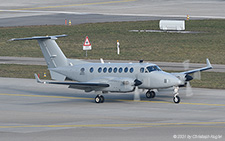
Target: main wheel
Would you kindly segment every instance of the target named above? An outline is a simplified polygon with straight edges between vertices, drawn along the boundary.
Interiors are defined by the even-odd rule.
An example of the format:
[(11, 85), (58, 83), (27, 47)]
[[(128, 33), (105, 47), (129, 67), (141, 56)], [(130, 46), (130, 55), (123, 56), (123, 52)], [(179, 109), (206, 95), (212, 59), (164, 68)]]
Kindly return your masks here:
[(180, 97), (179, 96), (175, 96), (173, 99), (174, 103), (178, 104), (180, 101)]
[(155, 98), (155, 94), (156, 95), (154, 91), (151, 91), (151, 98)]
[(104, 96), (101, 95), (100, 98), (101, 103), (104, 103)]
[(95, 98), (95, 102), (98, 103), (102, 102), (101, 101), (101, 99), (99, 95), (98, 94)]
[(146, 93), (146, 97), (149, 98), (154, 98), (155, 96), (155, 92), (153, 91), (147, 91)]
[(152, 97), (152, 93), (149, 91), (147, 91), (146, 94), (146, 98), (151, 98)]

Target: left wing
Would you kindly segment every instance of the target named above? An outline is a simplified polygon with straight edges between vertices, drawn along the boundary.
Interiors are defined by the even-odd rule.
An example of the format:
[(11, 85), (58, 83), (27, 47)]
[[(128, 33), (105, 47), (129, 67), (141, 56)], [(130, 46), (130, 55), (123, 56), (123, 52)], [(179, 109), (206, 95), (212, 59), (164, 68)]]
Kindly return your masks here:
[(67, 85), (70, 87), (68, 88), (73, 88), (85, 90), (87, 91), (87, 90), (89, 91), (101, 88), (105, 88), (110, 86), (109, 84), (105, 83), (89, 82), (55, 82), (41, 81), (37, 75), (36, 73), (35, 76), (35, 77), (38, 83), (49, 84), (56, 84), (63, 85)]
[(180, 72), (184, 74), (189, 74), (201, 71), (206, 71), (204, 70), (212, 69), (213, 68), (208, 58), (206, 60), (207, 66), (202, 68), (192, 70), (183, 72)]

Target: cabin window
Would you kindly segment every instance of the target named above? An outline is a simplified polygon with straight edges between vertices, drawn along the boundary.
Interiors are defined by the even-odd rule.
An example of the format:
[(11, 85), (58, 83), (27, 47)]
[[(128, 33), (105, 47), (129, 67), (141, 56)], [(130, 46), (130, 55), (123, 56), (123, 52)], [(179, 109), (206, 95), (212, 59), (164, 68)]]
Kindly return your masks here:
[(140, 68), (140, 72), (143, 73), (144, 73), (144, 68), (142, 68), (144, 67)]
[(125, 74), (126, 73), (128, 72), (128, 68), (126, 67), (124, 70)]
[(112, 72), (112, 68), (110, 67), (108, 70), (109, 74), (110, 73)]
[(130, 70), (130, 73), (133, 73), (134, 69), (135, 68), (130, 68), (129, 72)]
[(104, 74), (105, 73), (107, 72), (107, 68), (105, 67), (103, 70)]
[(115, 67), (113, 70), (114, 74), (115, 73), (117, 72), (117, 68)]
[(92, 66), (90, 69), (91, 74), (94, 70), (94, 68)]
[(120, 66), (119, 71), (120, 74), (123, 70)]
[(102, 72), (102, 68), (100, 66), (98, 69), (99, 74), (100, 73)]

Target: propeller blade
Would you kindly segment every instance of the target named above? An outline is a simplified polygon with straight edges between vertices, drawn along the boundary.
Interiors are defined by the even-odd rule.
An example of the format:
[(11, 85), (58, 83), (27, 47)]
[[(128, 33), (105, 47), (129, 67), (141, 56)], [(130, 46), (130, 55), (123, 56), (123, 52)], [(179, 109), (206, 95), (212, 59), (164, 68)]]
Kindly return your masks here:
[(197, 73), (196, 71), (193, 75), (193, 78), (199, 80), (201, 80), (201, 72), (199, 70)]
[(188, 97), (193, 96), (193, 93), (192, 88), (189, 81), (188, 83), (187, 81), (186, 88), (186, 96)]
[(140, 92), (137, 86), (135, 87), (134, 96), (134, 101), (140, 101)]
[(183, 62), (184, 70), (189, 70), (189, 64), (190, 60), (186, 60)]

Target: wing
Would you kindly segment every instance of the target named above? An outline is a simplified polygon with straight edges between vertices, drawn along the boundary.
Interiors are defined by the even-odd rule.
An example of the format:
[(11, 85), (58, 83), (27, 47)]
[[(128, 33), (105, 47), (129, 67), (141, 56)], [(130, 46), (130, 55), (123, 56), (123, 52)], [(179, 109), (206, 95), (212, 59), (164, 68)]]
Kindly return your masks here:
[(208, 70), (213, 68), (208, 58), (206, 60), (207, 66), (202, 68), (192, 70), (183, 72), (180, 72), (184, 74), (189, 74), (197, 72), (202, 71)]
[(41, 81), (37, 75), (36, 73), (35, 76), (35, 77), (38, 83), (49, 84), (56, 84), (63, 85), (67, 85), (70, 87), (68, 88), (73, 88), (85, 90), (85, 91), (100, 90), (98, 89), (109, 87), (110, 85), (106, 83), (88, 82), (56, 82), (50, 81), (52, 82), (45, 81)]

